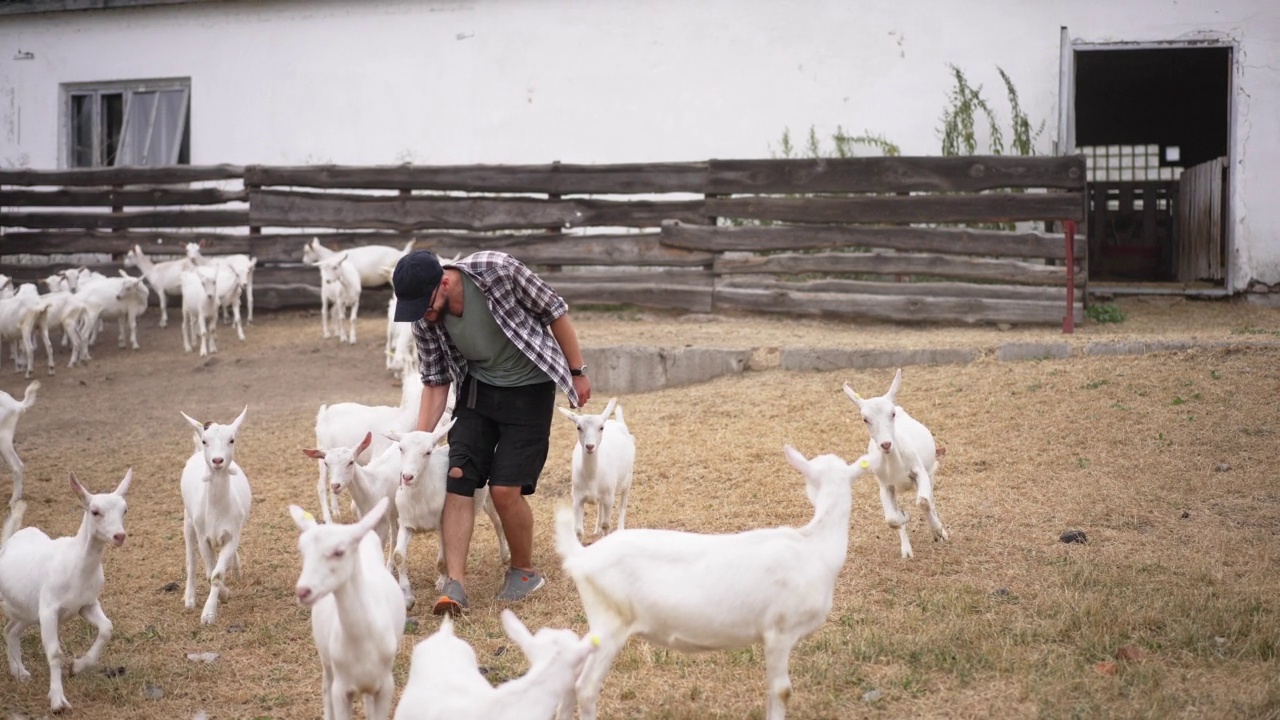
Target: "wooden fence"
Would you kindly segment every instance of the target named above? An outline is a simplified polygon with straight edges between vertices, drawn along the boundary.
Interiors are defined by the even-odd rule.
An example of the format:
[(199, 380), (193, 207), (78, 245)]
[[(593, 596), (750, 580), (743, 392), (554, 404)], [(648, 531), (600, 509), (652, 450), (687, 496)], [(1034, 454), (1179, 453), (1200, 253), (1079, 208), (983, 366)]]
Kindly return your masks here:
[[(409, 239), (444, 256), (498, 248), (537, 268), (571, 303), (634, 305), (701, 312), (728, 311), (772, 312), (905, 321), (1052, 323), (1063, 321), (1076, 282), (1071, 319), (1082, 316), (1086, 243), (1077, 243), (1070, 263), (1061, 233), (978, 229), (972, 224), (1083, 221), (1085, 168), (1082, 157), (887, 157), (850, 159), (718, 160), (690, 163), (605, 165), (308, 167), (226, 166), (71, 170), (0, 170), (0, 271), (26, 282), (68, 265), (71, 255), (96, 252), (118, 258), (136, 243), (148, 254), (181, 254), (180, 242), (204, 240), (206, 254), (246, 252), (259, 258), (254, 304), (268, 309), (318, 304), (318, 272), (300, 262), (303, 245), (313, 237), (337, 249), (375, 243), (401, 246)], [(50, 264), (22, 264), (14, 256), (44, 256)], [(95, 269), (114, 273), (119, 264), (108, 262)]]

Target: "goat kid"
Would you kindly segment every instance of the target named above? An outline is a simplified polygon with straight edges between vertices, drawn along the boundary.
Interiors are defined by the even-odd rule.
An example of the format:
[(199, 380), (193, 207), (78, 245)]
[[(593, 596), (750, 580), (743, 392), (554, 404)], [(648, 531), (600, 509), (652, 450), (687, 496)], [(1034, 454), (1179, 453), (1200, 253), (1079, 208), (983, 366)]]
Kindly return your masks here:
[(195, 568), (197, 551), (209, 578), (210, 591), (201, 615), (202, 625), (215, 623), (219, 600), (230, 595), (224, 580), (229, 569), (239, 578), (241, 565), (238, 550), (244, 526), (252, 504), (251, 490), (246, 475), (234, 460), (236, 437), (247, 413), (247, 405), (231, 424), (203, 423), (181, 413), (195, 430), (195, 451), (186, 462), (180, 484), (184, 507), (184, 533), (186, 570), (185, 607), (193, 610), (196, 602)]
[[(563, 506), (556, 511), (555, 541), (565, 569), (577, 586), (592, 633), (601, 639), (602, 648), (589, 659), (576, 687), (580, 719), (595, 720), (602, 679), (628, 638), (636, 634), (655, 645), (686, 652), (734, 649), (763, 643), (767, 676), (768, 720), (782, 720), (791, 690), (788, 668), (791, 647), (823, 625), (832, 607), (835, 583), (847, 554), (852, 483), (870, 466), (866, 455), (852, 465), (831, 454), (808, 459), (788, 445), (783, 450), (788, 461), (805, 479), (805, 493), (816, 510), (811, 521), (802, 528), (781, 527), (718, 535), (651, 529), (618, 530), (585, 548), (577, 538), (572, 510)], [(568, 720), (573, 710), (568, 702), (561, 706), (560, 718)]]
[(216, 310), (217, 304), (217, 273), (215, 268), (194, 267), (181, 273), (182, 311), (182, 329), (184, 352), (191, 352), (198, 343), (201, 358), (212, 352), (217, 352), (216, 342), (217, 322)]
[(107, 543), (120, 547), (126, 540), (124, 521), (127, 505), (124, 497), (132, 481), (131, 468), (113, 492), (94, 495), (71, 473), (69, 485), (85, 511), (77, 535), (52, 539), (37, 527), (19, 529), (26, 504), (18, 502), (0, 533), (0, 607), (8, 619), (5, 631), (9, 669), (15, 678), (26, 683), (31, 677), (21, 658), (21, 634), (28, 626), (39, 625), (42, 644), (50, 670), (49, 702), (51, 712), (59, 712), (71, 707), (64, 693), (62, 670), (65, 660), (58, 634), (60, 625), (78, 614), (97, 629), (96, 638), (86, 654), (73, 660), (70, 670), (73, 675), (95, 665), (112, 634), (112, 625), (98, 601), (105, 582), (102, 561)]
[(9, 507), (14, 508), (22, 498), (24, 487), (25, 467), (23, 462), (17, 454), (13, 444), (17, 423), (23, 414), (34, 405), (41, 384), (38, 380), (32, 382), (27, 386), (22, 400), (18, 401), (6, 392), (0, 391), (0, 454), (8, 464), (13, 475), (13, 487)]
[[(411, 609), (416, 601), (408, 576), (407, 561), (408, 544), (413, 534), (440, 530), (449, 463), (449, 445), (440, 445), (455, 422), (451, 417), (447, 423), (432, 432), (387, 433), (389, 437), (399, 442), (401, 462), (398, 488), (395, 494), (398, 522), (398, 529), (393, 554), (406, 607)], [(481, 509), (488, 515), (497, 535), (500, 563), (506, 565), (510, 560), (510, 553), (502, 523), (486, 486), (476, 490), (473, 505), (477, 517)], [(442, 590), (447, 579), (442, 532), (438, 545), (436, 590)]]
[(313, 636), (321, 662), (324, 712), (325, 719), (351, 719), (355, 697), (364, 696), (365, 717), (371, 720), (387, 720), (391, 715), (395, 691), (392, 669), (404, 631), (406, 612), (395, 580), (384, 565), (384, 557), (373, 529), (380, 522), (391, 503), (383, 498), (363, 518), (351, 525), (317, 524), (312, 516), (293, 504), (288, 511), (301, 532), (298, 542), (303, 567), (295, 589), (298, 603), (311, 609)]
[[(373, 440), (373, 434), (368, 432), (358, 446), (325, 449), (304, 448), (303, 452), (307, 457), (319, 461), (324, 465), (333, 497), (339, 497), (344, 490), (348, 491), (357, 511), (357, 517), (364, 516), (381, 498), (394, 499), (399, 483), (401, 459), (401, 447), (393, 442), (366, 465), (359, 464), (356, 459), (369, 448)], [(378, 524), (375, 529), (385, 549), (396, 524), (396, 507), (394, 503), (385, 515), (384, 521)]]
[(339, 341), (354, 345), (356, 341), (356, 322), (362, 288), (358, 271), (348, 259), (347, 252), (342, 252), (317, 263), (321, 276), (322, 322), (323, 337), (327, 338), (331, 336), (329, 327), (331, 316)]
[[(598, 535), (611, 529), (610, 517), (616, 495), (620, 497), (617, 528), (625, 529), (626, 506), (634, 474), (635, 442), (623, 418), (623, 409), (613, 397), (600, 415), (578, 414), (563, 408), (556, 408), (577, 427), (578, 441), (573, 450), (571, 465), (572, 495), (575, 517), (575, 528), (580, 538), (584, 536), (584, 504), (590, 502), (597, 506), (597, 517), (593, 534)], [(616, 408), (616, 419), (609, 418)]]
[(550, 720), (564, 697), (572, 697), (574, 683), (589, 656), (601, 643), (593, 636), (580, 638), (570, 630), (543, 628), (533, 635), (509, 608), (501, 612), (502, 624), (509, 638), (518, 645), (531, 663), (525, 675), (493, 687), (480, 671), (474, 651), (469, 644), (455, 635), (451, 616), (445, 615), (438, 631), (415, 646), (407, 682), (395, 715), (396, 720)]
[(873, 398), (862, 398), (847, 382), (843, 386), (844, 392), (859, 409), (870, 436), (867, 451), (880, 488), (880, 496), (887, 524), (899, 532), (901, 558), (911, 558), (913, 553), (907, 530), (909, 517), (899, 506), (898, 493), (914, 489), (917, 503), (925, 508), (927, 521), (935, 541), (948, 540), (949, 536), (938, 515), (933, 493), (938, 453), (932, 432), (895, 403), (901, 385), (902, 371), (898, 368), (887, 394)]

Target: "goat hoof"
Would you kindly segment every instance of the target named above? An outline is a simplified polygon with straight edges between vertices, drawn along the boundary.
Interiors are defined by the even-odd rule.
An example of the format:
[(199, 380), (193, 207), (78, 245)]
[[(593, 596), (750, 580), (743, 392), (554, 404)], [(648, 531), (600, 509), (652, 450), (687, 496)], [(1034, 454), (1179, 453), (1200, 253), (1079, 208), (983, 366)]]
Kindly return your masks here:
[(15, 671), (11, 670), (11, 673), (18, 682), (25, 683), (31, 681), (31, 673), (24, 668)]

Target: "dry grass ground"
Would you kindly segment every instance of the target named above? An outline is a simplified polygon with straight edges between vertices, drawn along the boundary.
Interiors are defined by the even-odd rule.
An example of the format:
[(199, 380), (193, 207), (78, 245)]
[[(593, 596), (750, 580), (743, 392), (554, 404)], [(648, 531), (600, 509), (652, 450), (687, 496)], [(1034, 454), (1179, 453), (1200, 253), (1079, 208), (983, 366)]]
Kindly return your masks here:
[[(915, 559), (899, 560), (896, 536), (883, 521), (873, 478), (855, 486), (849, 553), (828, 622), (793, 652), (791, 718), (930, 717), (1279, 717), (1280, 486), (1276, 479), (1280, 347), (1256, 347), (1110, 358), (906, 368), (900, 403), (933, 429), (946, 452), (936, 496), (952, 542), (931, 544), (921, 515), (911, 509)], [(316, 508), (314, 464), (304, 458), (319, 403), (342, 400), (395, 404), (398, 392), (381, 368), (379, 317), (361, 318), (359, 346), (321, 340), (318, 316), (264, 313), (242, 345), (223, 332), (222, 352), (208, 363), (182, 353), (177, 328), (156, 329), (154, 312), (145, 316), (140, 353), (100, 345), (92, 366), (47, 377), (38, 402), (19, 426), (17, 447), (28, 467), (29, 522), (57, 536), (75, 532), (80, 515), (65, 482), (71, 470), (95, 489), (110, 488), (133, 466), (128, 543), (106, 551), (105, 610), (116, 626), (101, 667), (66, 682), (72, 718), (314, 718), (320, 716), (320, 675), (306, 612), (292, 600), (299, 564), (288, 503)], [(580, 313), (578, 328), (585, 346), (621, 343), (761, 348), (754, 371), (702, 385), (620, 397), (639, 446), (629, 525), (721, 532), (808, 521), (801, 479), (781, 457), (784, 442), (809, 455), (831, 451), (852, 460), (866, 448), (866, 434), (839, 386), (846, 380), (867, 396), (887, 389), (892, 370), (793, 373), (771, 367), (771, 355), (783, 345), (978, 346), (1014, 340), (1062, 341), (1055, 329), (912, 328), (802, 320), (677, 318), (635, 313)], [(254, 487), (255, 503), (243, 544), (245, 571), (212, 627), (184, 608), (179, 472), (191, 448), (189, 427), (177, 412), (227, 423), (246, 403), (250, 408), (237, 455)], [(752, 649), (685, 657), (632, 640), (605, 681), (603, 718), (761, 718), (765, 694), (762, 652)], [(1125, 324), (1083, 326), (1070, 343), (1110, 338), (1192, 338), (1243, 343), (1280, 339), (1280, 312), (1237, 304), (1129, 302)], [(551, 540), (551, 512), (568, 498), (572, 424), (556, 419), (549, 461), (534, 499), (537, 560), (549, 576), (547, 588), (515, 609), (529, 626), (586, 627), (574, 587), (559, 570)], [(473, 610), (459, 628), (495, 681), (521, 674), (525, 661), (502, 634), (495, 600), (501, 575), (492, 534), (483, 518), (476, 531), (469, 584)], [(48, 674), (34, 629), (22, 641), (32, 681), (21, 686), (0, 668), (0, 711), (37, 717), (45, 713)], [(426, 536), (411, 545), (411, 566), (420, 597), (427, 596), (437, 540)], [(402, 686), (413, 644), (435, 630), (436, 620), (418, 607), (395, 670)], [(92, 630), (76, 619), (63, 627), (64, 645), (77, 654), (88, 648)], [(1075, 528), (1088, 533), (1088, 544), (1062, 544), (1058, 534)], [(6, 371), (0, 386), (19, 396), (26, 382)], [(190, 661), (188, 653), (218, 652), (213, 664)]]

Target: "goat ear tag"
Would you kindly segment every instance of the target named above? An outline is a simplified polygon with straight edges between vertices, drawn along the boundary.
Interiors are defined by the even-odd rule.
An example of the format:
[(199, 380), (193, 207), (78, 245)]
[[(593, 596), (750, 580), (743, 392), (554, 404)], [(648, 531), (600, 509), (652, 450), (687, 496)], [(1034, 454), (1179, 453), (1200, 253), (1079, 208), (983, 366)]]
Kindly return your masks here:
[(302, 517), (306, 522), (315, 523), (315, 518), (310, 512), (304, 511)]
[(593, 633), (590, 637), (590, 641), (593, 646), (598, 647), (601, 645), (601, 640), (599, 636)]
[(861, 468), (866, 469), (870, 468), (870, 464), (868, 460), (864, 459), (862, 459), (859, 464)]

